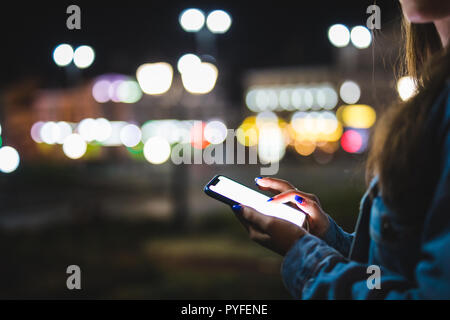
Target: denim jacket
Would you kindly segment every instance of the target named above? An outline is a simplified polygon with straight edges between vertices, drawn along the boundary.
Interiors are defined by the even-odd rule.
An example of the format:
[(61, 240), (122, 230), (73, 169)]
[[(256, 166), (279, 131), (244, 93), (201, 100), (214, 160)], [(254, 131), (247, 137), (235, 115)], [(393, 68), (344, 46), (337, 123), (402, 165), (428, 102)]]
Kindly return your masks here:
[[(284, 283), (293, 297), (304, 299), (450, 299), (450, 80), (433, 105), (432, 129), (437, 131), (441, 147), (440, 176), (424, 221), (421, 225), (407, 226), (397, 221), (394, 214), (385, 205), (377, 186), (377, 176), (372, 182), (361, 200), (359, 216), (355, 232), (351, 234), (344, 231), (330, 218), (330, 226), (323, 239), (308, 234), (299, 239), (288, 252), (285, 257), (281, 268)], [(374, 273), (367, 270), (370, 265), (380, 266), (379, 290), (368, 285), (368, 279)], [(420, 195), (412, 196), (412, 201), (420, 199)]]

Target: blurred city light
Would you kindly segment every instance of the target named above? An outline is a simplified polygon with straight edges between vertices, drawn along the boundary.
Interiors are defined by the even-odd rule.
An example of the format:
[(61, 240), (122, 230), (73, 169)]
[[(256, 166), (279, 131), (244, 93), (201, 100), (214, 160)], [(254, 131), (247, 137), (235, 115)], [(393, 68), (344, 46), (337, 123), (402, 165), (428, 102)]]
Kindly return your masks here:
[(328, 31), (328, 37), (330, 42), (336, 47), (344, 47), (348, 45), (350, 41), (350, 32), (348, 28), (345, 25), (341, 24), (335, 24), (330, 27)]
[(120, 139), (123, 145), (127, 147), (133, 147), (137, 145), (141, 141), (142, 135), (141, 131), (139, 127), (133, 124), (128, 124), (121, 129), (120, 134)]
[(181, 75), (185, 71), (192, 69), (196, 69), (194, 68), (201, 63), (201, 59), (196, 55), (194, 54), (188, 53), (179, 58), (177, 65), (177, 69)]
[(2, 132), (2, 128), (0, 124), (0, 136)]
[(286, 146), (284, 136), (281, 130), (277, 124), (273, 124), (269, 125), (264, 125), (264, 127), (260, 128), (259, 132), (258, 155), (261, 161), (268, 163), (279, 162), (283, 157), (285, 153), (285, 148)]
[(212, 120), (207, 123), (204, 129), (204, 136), (206, 140), (212, 144), (219, 144), (226, 140), (227, 134), (227, 128), (225, 124), (221, 121), (217, 120)]
[(41, 143), (43, 142), (41, 138), (40, 133), (42, 126), (46, 123), (42, 121), (38, 121), (32, 125), (30, 132), (32, 139), (37, 143)]
[[(78, 123), (77, 130), (79, 134), (85, 141), (90, 142), (95, 140), (97, 136), (97, 123), (94, 119), (90, 118), (87, 118), (82, 120)], [(43, 138), (44, 142), (46, 141)]]
[(95, 100), (100, 103), (104, 103), (109, 101), (110, 100), (110, 96), (109, 92), (111, 83), (108, 80), (104, 79), (100, 79), (95, 82), (92, 88), (92, 94)]
[(179, 17), (179, 22), (183, 29), (188, 32), (196, 32), (203, 28), (205, 22), (205, 18), (204, 14), (201, 10), (192, 8), (191, 9), (187, 9), (182, 12)]
[(339, 119), (343, 122), (345, 126), (355, 128), (359, 128), (366, 129), (372, 127), (376, 120), (376, 114), (375, 110), (371, 107), (367, 105), (346, 105), (339, 108), (337, 112)]
[(165, 139), (159, 136), (155, 136), (148, 139), (145, 143), (143, 151), (145, 159), (149, 162), (153, 164), (161, 164), (165, 162), (169, 159), (171, 152), (171, 148), (169, 142)]
[(213, 90), (218, 76), (218, 70), (212, 63), (203, 62), (199, 64), (185, 70), (184, 69), (181, 75), (184, 88), (189, 92), (193, 94), (204, 94), (208, 93)]
[(312, 154), (315, 150), (316, 149), (316, 145), (314, 142), (307, 140), (299, 140), (301, 141), (296, 141), (295, 145), (295, 149), (297, 153), (303, 156), (308, 156)]
[(298, 85), (292, 86), (253, 87), (248, 90), (245, 99), (246, 104), (249, 109), (254, 112), (257, 112), (269, 110), (273, 111), (278, 110), (285, 110), (289, 111), (298, 110), (305, 111), (309, 109), (318, 110), (322, 109), (331, 110), (338, 104), (338, 95), (333, 87), (328, 84), (322, 84), (315, 86)]
[(358, 84), (352, 81), (345, 81), (341, 86), (339, 91), (341, 99), (346, 103), (349, 104), (353, 104), (357, 102), (358, 102), (359, 98), (360, 98), (361, 92), (360, 88)]
[(60, 121), (55, 124), (58, 126), (59, 130), (59, 132), (55, 142), (59, 144), (61, 144), (64, 142), (65, 138), (71, 134), (72, 134), (72, 128), (70, 124), (66, 122), (62, 121)]
[(95, 53), (92, 47), (85, 45), (81, 45), (83, 46), (78, 47), (73, 54), (73, 57), (74, 63), (77, 67), (81, 69), (88, 68), (94, 61), (95, 57)]
[(173, 70), (170, 64), (163, 62), (157, 63), (149, 63), (141, 65), (137, 70), (136, 77), (141, 88), (144, 93), (152, 95), (157, 95), (162, 94), (166, 92), (170, 89), (172, 83), (173, 75)]
[(87, 145), (84, 139), (78, 134), (75, 133), (70, 135), (64, 140), (63, 147), (63, 151), (65, 155), (69, 158), (74, 159), (78, 159), (82, 157), (85, 153), (87, 149)]
[(337, 105), (338, 101), (338, 96), (336, 92), (332, 87), (328, 86), (325, 86), (321, 88), (320, 87), (317, 99), (318, 101), (319, 106), (325, 109), (330, 110), (334, 108)]
[(236, 131), (236, 137), (238, 142), (242, 145), (250, 147), (253, 146), (257, 145), (258, 141), (258, 128), (256, 125), (256, 118), (255, 116), (251, 116), (246, 118)]
[(40, 140), (47, 144), (55, 144), (60, 138), (60, 128), (55, 122), (51, 121), (50, 121), (43, 124), (40, 130)]
[(5, 146), (0, 148), (0, 171), (4, 173), (10, 173), (16, 170), (20, 162), (20, 157), (17, 151), (13, 147), (7, 146)]
[(142, 98), (142, 92), (140, 87), (138, 83), (132, 79), (130, 77), (118, 74), (108, 74), (99, 77), (96, 79), (92, 88), (92, 94), (95, 100), (100, 103), (104, 103), (110, 101), (116, 102), (131, 103), (135, 103)]
[(108, 121), (110, 125), (111, 129), (111, 131), (109, 137), (105, 140), (101, 141), (102, 145), (110, 147), (123, 145), (122, 144), (120, 137), (120, 133), (123, 127), (124, 127), (129, 124), (128, 123), (124, 121)]
[(112, 133), (112, 128), (111, 124), (108, 119), (102, 118), (97, 118), (99, 119), (95, 119), (96, 124), (95, 125), (96, 128), (95, 133), (95, 140), (99, 142), (103, 142), (108, 140), (110, 137)]
[(405, 76), (405, 77), (400, 78), (397, 83), (397, 90), (400, 97), (403, 101), (405, 101), (412, 97), (416, 92), (416, 86), (415, 82), (413, 78), (409, 76)]
[(226, 12), (222, 10), (215, 10), (208, 14), (208, 16), (206, 22), (208, 28), (211, 32), (216, 33), (223, 33), (227, 32), (231, 25), (232, 21), (230, 15)]
[(363, 139), (359, 132), (351, 129), (344, 132), (341, 139), (341, 145), (343, 149), (347, 152), (352, 153), (358, 153), (363, 145)]
[(205, 129), (206, 125), (204, 122), (200, 121), (195, 121), (192, 127), (191, 128), (190, 137), (191, 141), (191, 145), (196, 149), (205, 149), (210, 143), (205, 137)]
[(330, 111), (312, 112), (308, 112), (298, 111), (292, 115), (291, 121), (290, 123), (295, 133), (295, 141), (324, 141), (337, 141), (341, 137), (342, 131), (342, 127), (334, 114)]
[(70, 64), (74, 56), (74, 52), (72, 47), (68, 44), (61, 44), (56, 47), (53, 52), (53, 59), (56, 64), (61, 67), (62, 67), (66, 66)]
[(363, 26), (355, 26), (351, 31), (350, 38), (351, 36), (351, 41), (354, 46), (359, 49), (363, 49), (369, 47), (372, 41), (372, 36), (370, 30)]
[(270, 111), (264, 111), (262, 112), (257, 114), (255, 120), (256, 126), (259, 128), (261, 128), (268, 125), (277, 125), (278, 123), (278, 117), (274, 112)]
[(121, 101), (119, 102), (130, 103), (134, 103), (140, 100), (142, 96), (142, 92), (137, 82), (132, 80), (125, 80), (127, 81), (122, 81), (117, 87), (116, 92), (117, 99)]

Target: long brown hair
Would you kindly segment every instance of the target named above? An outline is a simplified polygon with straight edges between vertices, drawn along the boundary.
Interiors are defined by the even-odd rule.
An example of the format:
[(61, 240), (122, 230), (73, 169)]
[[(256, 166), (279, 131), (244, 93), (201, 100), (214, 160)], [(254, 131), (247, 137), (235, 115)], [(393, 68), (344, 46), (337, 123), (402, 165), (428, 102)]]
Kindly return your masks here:
[(384, 202), (401, 217), (406, 217), (408, 221), (412, 221), (423, 216), (430, 203), (439, 174), (439, 157), (440, 147), (435, 140), (432, 132), (427, 129), (427, 124), (433, 104), (449, 75), (450, 65), (450, 55), (448, 49), (444, 50), (434, 24), (411, 24), (404, 18), (403, 25), (404, 45), (401, 56), (403, 61), (399, 76), (409, 75), (415, 80), (417, 87), (416, 95), (405, 102), (398, 101), (387, 110), (378, 121), (372, 140), (367, 163), (366, 174), (368, 181), (377, 174), (379, 178), (379, 185)]

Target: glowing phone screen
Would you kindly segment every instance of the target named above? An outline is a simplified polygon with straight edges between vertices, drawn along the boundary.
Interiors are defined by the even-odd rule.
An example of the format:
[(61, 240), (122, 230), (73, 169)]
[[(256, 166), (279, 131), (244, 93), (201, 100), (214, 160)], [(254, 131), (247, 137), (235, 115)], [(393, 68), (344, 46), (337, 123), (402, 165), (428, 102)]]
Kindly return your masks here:
[(223, 176), (218, 176), (218, 182), (214, 185), (210, 185), (209, 189), (243, 205), (251, 207), (260, 212), (266, 215), (272, 216), (283, 219), (302, 227), (305, 219), (305, 214), (284, 204), (279, 204), (267, 202), (269, 197), (227, 178)]

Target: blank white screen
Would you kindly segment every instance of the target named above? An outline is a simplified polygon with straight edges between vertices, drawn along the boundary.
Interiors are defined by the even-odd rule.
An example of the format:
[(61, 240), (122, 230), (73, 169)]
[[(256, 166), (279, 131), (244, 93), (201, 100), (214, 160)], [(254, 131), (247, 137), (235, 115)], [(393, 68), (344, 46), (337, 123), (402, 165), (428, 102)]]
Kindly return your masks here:
[(305, 214), (284, 204), (272, 203), (266, 201), (270, 198), (269, 197), (227, 178), (223, 176), (218, 177), (219, 182), (208, 187), (213, 191), (241, 204), (251, 207), (260, 212), (267, 215), (283, 219), (302, 227), (305, 218)]

